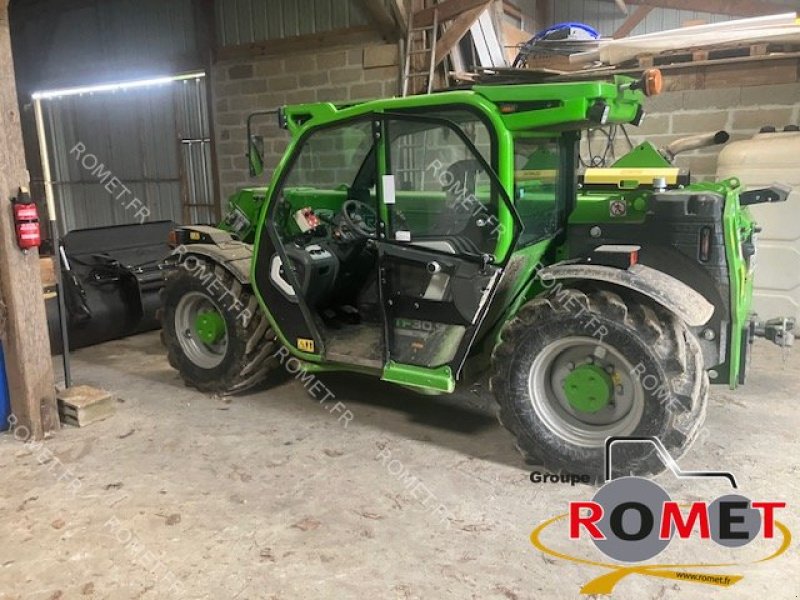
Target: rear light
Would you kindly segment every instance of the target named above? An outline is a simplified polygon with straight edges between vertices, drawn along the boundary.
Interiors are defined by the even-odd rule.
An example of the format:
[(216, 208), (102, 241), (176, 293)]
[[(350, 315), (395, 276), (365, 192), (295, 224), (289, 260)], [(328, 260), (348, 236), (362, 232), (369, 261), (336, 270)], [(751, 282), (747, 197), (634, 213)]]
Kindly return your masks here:
[(639, 251), (637, 250), (633, 250), (635, 251), (631, 251), (629, 258), (629, 266), (633, 266), (639, 263)]
[(662, 72), (658, 69), (649, 69), (644, 72), (642, 77), (643, 83), (643, 90), (646, 96), (660, 95), (663, 90), (663, 77)]

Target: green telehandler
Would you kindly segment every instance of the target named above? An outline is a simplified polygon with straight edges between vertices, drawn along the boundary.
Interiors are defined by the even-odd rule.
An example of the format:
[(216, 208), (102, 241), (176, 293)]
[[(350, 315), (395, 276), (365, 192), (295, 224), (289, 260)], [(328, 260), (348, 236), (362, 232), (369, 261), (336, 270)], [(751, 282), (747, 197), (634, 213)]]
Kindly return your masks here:
[[(645, 142), (608, 169), (589, 169), (579, 177), (579, 139), (586, 128), (641, 123), (645, 96), (655, 92), (660, 73), (647, 72), (640, 78), (536, 84), (483, 85), (428, 95), (339, 105), (326, 103), (285, 106), (274, 113), (292, 138), (268, 186), (238, 191), (220, 227), (183, 226), (172, 233), (174, 267), (163, 292), (162, 337), (170, 362), (188, 384), (206, 392), (228, 393), (249, 389), (290, 359), (306, 372), (347, 371), (362, 373), (427, 394), (449, 393), (466, 382), (487, 378), (498, 405), (498, 416), (526, 458), (551, 469), (602, 477), (604, 441), (611, 436), (657, 436), (675, 459), (687, 451), (704, 421), (709, 382), (736, 386), (743, 381), (756, 326), (750, 311), (756, 230), (746, 205), (787, 199), (783, 186), (746, 192), (737, 180), (694, 184), (660, 152)], [(664, 467), (652, 447), (630, 444), (614, 459), (627, 473), (659, 473)], [(263, 171), (259, 138), (251, 135), (248, 119), (248, 155), (253, 176)], [(791, 340), (790, 324), (770, 323), (766, 333), (786, 344)]]

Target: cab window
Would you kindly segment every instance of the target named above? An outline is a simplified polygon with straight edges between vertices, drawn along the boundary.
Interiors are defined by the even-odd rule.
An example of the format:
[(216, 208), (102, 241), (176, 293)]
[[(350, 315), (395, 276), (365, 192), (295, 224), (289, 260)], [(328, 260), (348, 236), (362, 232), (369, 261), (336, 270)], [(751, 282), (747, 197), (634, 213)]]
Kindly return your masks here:
[(563, 217), (563, 186), (561, 168), (562, 143), (559, 139), (547, 138), (518, 138), (515, 142), (515, 181), (514, 200), (516, 208), (524, 225), (524, 231), (520, 237), (519, 246), (526, 246), (551, 237), (558, 233)]
[(469, 145), (444, 124), (421, 121), (388, 120), (389, 146), (387, 172), (394, 176), (395, 193), (394, 204), (389, 205), (389, 240), (415, 245), (446, 253), (470, 256), (490, 255), (494, 253), (500, 231), (498, 217), (499, 195), (491, 176), (478, 157), (482, 156), (488, 163), (491, 152), (491, 141), (486, 126), (473, 115), (463, 110), (448, 114), (425, 115), (446, 118), (462, 129), (475, 147)]

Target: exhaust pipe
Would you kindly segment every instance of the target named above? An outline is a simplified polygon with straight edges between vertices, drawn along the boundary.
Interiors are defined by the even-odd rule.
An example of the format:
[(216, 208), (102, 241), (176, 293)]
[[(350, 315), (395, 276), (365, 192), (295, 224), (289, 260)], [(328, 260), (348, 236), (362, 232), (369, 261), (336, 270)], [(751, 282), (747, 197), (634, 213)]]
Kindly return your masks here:
[(724, 144), (730, 139), (729, 133), (723, 130), (715, 132), (691, 136), (679, 139), (674, 141), (662, 149), (661, 152), (671, 163), (677, 154), (710, 146)]

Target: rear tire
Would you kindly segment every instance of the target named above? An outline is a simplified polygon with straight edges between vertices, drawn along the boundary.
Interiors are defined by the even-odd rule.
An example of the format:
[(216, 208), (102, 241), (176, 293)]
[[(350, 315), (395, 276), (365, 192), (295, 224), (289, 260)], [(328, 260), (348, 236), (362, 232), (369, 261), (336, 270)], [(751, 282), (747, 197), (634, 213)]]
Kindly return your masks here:
[[(699, 344), (684, 323), (648, 299), (632, 294), (624, 299), (616, 293), (604, 289), (588, 293), (565, 288), (556, 295), (534, 299), (522, 308), (502, 332), (502, 340), (494, 350), (491, 388), (499, 405), (498, 419), (515, 436), (518, 448), (528, 460), (552, 470), (589, 475), (595, 483), (604, 480), (604, 439), (609, 436), (657, 436), (676, 460), (685, 453), (694, 441), (705, 418), (709, 384)], [(596, 363), (600, 380), (609, 372), (608, 403), (601, 408), (583, 403), (584, 409), (577, 409), (566, 388), (570, 371), (585, 363)], [(614, 475), (631, 474), (643, 476), (661, 472), (666, 468), (650, 444), (616, 445), (613, 456)], [(586, 403), (597, 400), (591, 393), (578, 400)], [(587, 377), (595, 376), (594, 366), (588, 368)], [(607, 334), (598, 336), (601, 326)]]
[[(162, 293), (162, 308), (159, 314), (162, 326), (161, 337), (170, 365), (177, 370), (186, 384), (203, 392), (224, 393), (242, 392), (262, 382), (278, 363), (274, 355), (278, 348), (277, 340), (251, 289), (242, 285), (229, 271), (202, 258), (192, 257), (198, 264), (192, 271), (179, 266), (169, 275)], [(225, 337), (212, 345), (202, 343), (191, 323), (191, 311), (198, 311), (202, 307), (215, 311), (224, 319)], [(198, 273), (207, 276), (212, 273), (218, 284), (212, 286)], [(232, 293), (220, 292), (222, 288)]]

